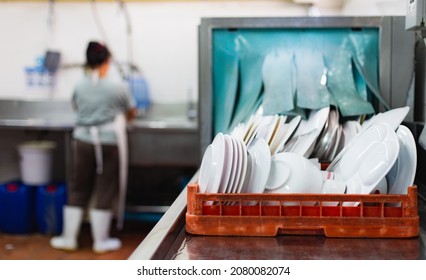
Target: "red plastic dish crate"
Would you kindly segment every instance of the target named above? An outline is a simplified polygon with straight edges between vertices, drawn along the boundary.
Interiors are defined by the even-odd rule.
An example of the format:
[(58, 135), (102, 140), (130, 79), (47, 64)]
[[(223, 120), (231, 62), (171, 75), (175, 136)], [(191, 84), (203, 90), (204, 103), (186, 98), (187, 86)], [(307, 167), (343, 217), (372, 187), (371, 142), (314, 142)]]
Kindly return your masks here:
[[(366, 195), (344, 194), (333, 195), (323, 194), (217, 194), (200, 193), (197, 184), (187, 186), (187, 198), (186, 231), (191, 234), (225, 236), (274, 236), (282, 234), (324, 235), (328, 237), (383, 238), (405, 238), (419, 236), (419, 221), (417, 201), (417, 186), (408, 187), (408, 195), (390, 195), (370, 194)], [(342, 206), (343, 202), (360, 202), (359, 206)], [(338, 202), (340, 206), (328, 206), (326, 202)]]

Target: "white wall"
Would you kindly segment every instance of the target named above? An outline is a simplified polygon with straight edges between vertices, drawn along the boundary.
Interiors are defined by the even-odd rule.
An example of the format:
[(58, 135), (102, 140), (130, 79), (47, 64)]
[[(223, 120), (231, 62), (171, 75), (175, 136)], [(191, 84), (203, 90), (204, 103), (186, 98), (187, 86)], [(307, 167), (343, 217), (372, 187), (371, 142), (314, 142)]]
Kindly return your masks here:
[[(306, 16), (309, 10), (304, 6), (299, 6), (279, 0), (259, 1), (200, 1), (183, 2), (127, 2), (132, 24), (133, 42), (133, 61), (142, 70), (150, 85), (152, 97), (156, 103), (186, 102), (188, 88), (196, 95), (198, 86), (197, 29), (201, 17), (256, 17), (279, 16)], [(50, 98), (46, 90), (28, 91), (25, 82), (24, 66), (33, 65), (36, 57), (43, 54), (47, 48), (58, 49), (62, 54), (62, 61), (64, 65), (84, 62), (84, 52), (88, 40), (104, 40), (95, 22), (90, 2), (84, 3), (56, 3), (54, 7), (54, 20), (50, 33), (48, 26), (48, 2), (44, 2), (0, 2), (0, 33), (2, 37), (0, 48), (0, 98)], [(108, 43), (118, 61), (129, 61), (125, 18), (117, 3), (111, 2), (97, 3), (98, 14), (103, 26)], [(341, 14), (346, 15), (405, 15), (405, 0), (347, 0)], [(81, 69), (60, 70), (58, 75), (57, 86), (52, 98), (61, 99), (69, 99), (74, 82), (81, 76)]]

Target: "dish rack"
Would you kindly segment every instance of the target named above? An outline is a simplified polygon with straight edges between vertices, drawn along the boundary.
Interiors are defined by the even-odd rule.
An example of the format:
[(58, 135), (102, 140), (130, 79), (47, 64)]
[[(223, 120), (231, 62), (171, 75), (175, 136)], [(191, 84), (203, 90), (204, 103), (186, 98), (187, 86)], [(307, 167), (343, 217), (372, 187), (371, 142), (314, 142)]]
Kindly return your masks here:
[[(419, 236), (419, 221), (417, 201), (417, 186), (409, 186), (407, 195), (399, 194), (334, 194), (241, 194), (219, 193), (200, 193), (198, 184), (190, 184), (187, 188), (187, 198), (186, 231), (191, 234), (202, 235), (229, 236), (273, 236), (285, 234), (294, 235), (324, 235), (328, 237), (369, 238), (406, 238)], [(345, 202), (358, 202), (359, 206), (344, 206)]]

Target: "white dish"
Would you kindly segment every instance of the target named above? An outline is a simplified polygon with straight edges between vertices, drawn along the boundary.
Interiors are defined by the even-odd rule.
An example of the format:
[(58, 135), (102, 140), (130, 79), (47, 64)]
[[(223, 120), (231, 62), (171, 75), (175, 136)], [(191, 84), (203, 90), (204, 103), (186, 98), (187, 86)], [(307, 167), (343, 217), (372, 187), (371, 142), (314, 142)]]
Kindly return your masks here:
[(244, 139), (246, 132), (246, 127), (243, 123), (239, 123), (239, 124), (235, 126), (232, 130), (230, 134), (232, 137), (240, 139)]
[(407, 194), (407, 188), (413, 184), (416, 172), (417, 164), (417, 154), (416, 143), (411, 131), (406, 127), (401, 124), (396, 132), (400, 146), (399, 154), (397, 159), (395, 163), (389, 172), (386, 177), (388, 181), (389, 193), (392, 194)]
[(284, 141), (283, 140), (286, 135), (286, 131), (288, 127), (288, 124), (282, 123), (281, 123), (277, 129), (277, 130), (270, 144), (269, 144), (271, 151), (271, 153), (272, 155), (277, 153), (279, 148), (283, 146), (284, 145)]
[(320, 163), (318, 158), (309, 158), (309, 161), (318, 166), (318, 168), (321, 168), (321, 163)]
[(331, 154), (329, 156), (329, 162), (331, 162), (337, 154), (339, 152), (337, 151), (341, 140), (342, 132), (342, 125), (339, 125), (338, 127), (338, 131), (336, 135), (335, 134), (335, 139), (333, 145), (333, 149), (332, 147)]
[(237, 143), (239, 147), (239, 151), (240, 157), (239, 156), (240, 168), (241, 166), (239, 173), (237, 174), (237, 178), (238, 178), (235, 184), (235, 188), (233, 190), (234, 193), (239, 193), (241, 192), (243, 187), (244, 181), (246, 177), (248, 165), (248, 161), (247, 157), (248, 157), (247, 153), (247, 149), (244, 142), (238, 139), (237, 138)]
[[(392, 127), (384, 123), (374, 123), (358, 137), (354, 141), (338, 163), (331, 169), (337, 177), (342, 179), (345, 183), (347, 187), (346, 193), (351, 194), (370, 194), (388, 172), (395, 162), (399, 151), (399, 143), (396, 135)], [(344, 205), (356, 205), (359, 203), (347, 203)]]
[(331, 170), (341, 159), (347, 151), (357, 139), (357, 138), (362, 137), (363, 133), (374, 124), (384, 123), (391, 127), (395, 131), (399, 126), (409, 112), (409, 106), (393, 109), (386, 112), (377, 114), (369, 120), (365, 121), (363, 124), (360, 132), (358, 132), (356, 136), (352, 138), (334, 159), (326, 170)]
[(296, 115), (288, 124), (285, 124), (285, 128), (286, 128), (285, 132), (285, 136), (282, 139), (280, 144), (278, 148), (278, 152), (280, 152), (283, 148), (285, 144), (292, 136), (295, 132), (299, 125), (301, 120), (301, 116), (300, 115)]
[(315, 129), (318, 131), (318, 135), (320, 134), (326, 123), (329, 115), (330, 109), (330, 107), (324, 107), (324, 108), (317, 110), (313, 110), (311, 111), (308, 119), (306, 120), (302, 120), (299, 125), (295, 133), (295, 136), (308, 133)]
[(248, 153), (248, 150), (247, 153), (247, 162), (246, 175), (241, 177), (241, 178), (243, 181), (242, 186), (239, 192), (240, 193), (247, 193), (249, 184), (250, 182), (252, 169), (252, 165), (251, 158)]
[(222, 133), (218, 133), (215, 137), (211, 145), (213, 148), (213, 159), (212, 164), (214, 168), (214, 172), (210, 172), (210, 176), (206, 190), (206, 193), (218, 193), (221, 182), (222, 176), (224, 172), (225, 156), (227, 153), (228, 148), (225, 142), (225, 135)]
[(385, 175), (380, 181), (373, 189), (371, 192), (373, 194), (387, 194), (388, 192), (388, 183)]
[(398, 130), (397, 129), (407, 115), (410, 109), (409, 105), (404, 107), (402, 107), (394, 109), (381, 113), (379, 113), (363, 123), (362, 128), (362, 130), (368, 129), (370, 126), (376, 123), (385, 123), (392, 127), (394, 131), (395, 130)]
[(358, 133), (359, 131), (356, 124), (358, 123), (355, 121), (347, 121), (343, 124), (342, 128), (341, 137), (338, 149), (338, 153), (343, 150)]
[[(330, 107), (325, 107), (318, 110), (311, 110), (308, 120), (302, 120), (299, 125), (295, 133), (295, 137), (309, 134), (311, 137), (308, 139), (312, 140), (309, 147), (304, 151), (304, 156), (309, 157), (313, 151), (315, 146), (315, 142), (321, 133), (327, 121), (330, 111)], [(310, 134), (315, 131), (314, 135)]]
[(270, 144), (271, 152), (271, 154), (275, 154), (280, 151), (281, 151), (285, 144), (292, 134), (297, 127), (301, 119), (299, 115), (295, 117), (288, 123), (285, 123), (287, 117), (283, 118), (281, 123), (276, 132)]
[(233, 185), (230, 191), (231, 193), (235, 193), (237, 189), (237, 185), (238, 185), (240, 181), (243, 164), (242, 159), (242, 149), (240, 145), (239, 139), (233, 139), (235, 142), (236, 155), (234, 156), (237, 158), (234, 158), (234, 163), (236, 163), (236, 171), (234, 180)]
[(275, 115), (274, 122), (274, 123), (269, 126), (269, 128), (266, 140), (267, 140), (268, 145), (270, 145), (272, 141), (276, 134), (277, 130), (280, 125), (282, 125), (283, 116), (281, 116)]
[(352, 121), (353, 125), (354, 126), (356, 130), (356, 134), (359, 134), (357, 133), (361, 132), (362, 128), (361, 124), (357, 121)]
[(262, 116), (260, 123), (258, 127), (257, 133), (255, 137), (264, 139), (268, 144), (273, 134), (277, 124), (277, 122), (279, 119), (278, 115), (273, 115), (271, 116)]
[(211, 173), (215, 173), (214, 157), (214, 153), (212, 145), (209, 145), (206, 149), (203, 156), (200, 168), (200, 173), (198, 180), (200, 191), (202, 193), (206, 192), (209, 182)]
[(271, 149), (272, 146), (275, 141), (275, 143), (279, 140), (278, 137), (281, 138), (283, 133), (280, 134), (282, 135), (278, 135), (278, 132), (283, 130), (282, 129), (286, 121), (287, 117), (288, 116), (284, 116), (280, 115), (277, 120), (276, 126), (274, 131), (270, 138), (268, 143)]
[[(342, 181), (331, 179), (326, 179), (323, 184), (322, 189), (322, 194), (344, 194), (346, 190), (346, 186), (344, 182)], [(335, 202), (329, 201), (331, 202), (323, 202), (322, 205), (325, 206), (336, 206), (340, 203), (339, 202)]]
[(219, 190), (218, 188), (218, 193), (225, 193), (228, 187), (228, 185), (231, 179), (231, 175), (233, 164), (233, 144), (230, 135), (225, 134), (225, 143), (224, 160), (222, 176), (220, 179)]
[(344, 182), (339, 180), (333, 179), (326, 179), (323, 184), (321, 193), (324, 194), (344, 194), (346, 191), (346, 186)]
[(265, 140), (260, 138), (256, 138), (248, 147), (248, 153), (251, 159), (251, 172), (249, 181), (247, 186), (246, 193), (263, 193), (265, 189), (265, 185), (269, 176), (270, 169), (271, 165), (271, 159), (270, 150), (268, 145)]
[(247, 123), (243, 124), (244, 128), (243, 136), (243, 140), (245, 140), (249, 135), (252, 129), (257, 117), (256, 115), (251, 115)]
[(231, 136), (225, 135), (228, 136), (226, 141), (230, 141), (230, 142), (232, 148), (228, 154), (227, 157), (228, 157), (228, 161), (230, 165), (228, 168), (230, 169), (230, 174), (229, 179), (225, 186), (224, 185), (224, 190), (221, 191), (224, 193), (231, 193), (234, 186), (234, 183), (236, 179), (237, 171), (239, 164), (239, 158), (238, 160), (239, 154), (236, 140)]
[(317, 130), (318, 129), (315, 129), (307, 133), (295, 136), (293, 136), (291, 140), (284, 146), (283, 152), (289, 152), (297, 154), (302, 156), (309, 157), (310, 153), (312, 150), (315, 144), (318, 135)]
[(244, 142), (248, 145), (251, 143), (256, 136), (259, 128), (260, 123), (262, 119), (262, 116), (258, 115), (255, 115), (253, 122), (245, 138), (244, 137)]

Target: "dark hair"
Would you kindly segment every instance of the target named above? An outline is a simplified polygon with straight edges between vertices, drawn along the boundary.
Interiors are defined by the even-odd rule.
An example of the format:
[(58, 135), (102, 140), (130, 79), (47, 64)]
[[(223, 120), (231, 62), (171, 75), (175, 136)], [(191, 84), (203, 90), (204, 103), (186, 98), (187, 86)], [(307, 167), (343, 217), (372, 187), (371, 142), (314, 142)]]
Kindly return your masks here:
[(111, 57), (111, 54), (108, 48), (104, 45), (98, 42), (92, 41), (91, 40), (88, 45), (86, 52), (86, 67), (93, 69), (96, 68), (101, 65)]

